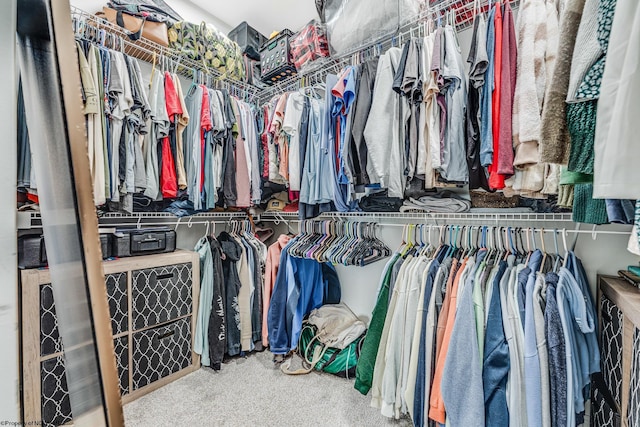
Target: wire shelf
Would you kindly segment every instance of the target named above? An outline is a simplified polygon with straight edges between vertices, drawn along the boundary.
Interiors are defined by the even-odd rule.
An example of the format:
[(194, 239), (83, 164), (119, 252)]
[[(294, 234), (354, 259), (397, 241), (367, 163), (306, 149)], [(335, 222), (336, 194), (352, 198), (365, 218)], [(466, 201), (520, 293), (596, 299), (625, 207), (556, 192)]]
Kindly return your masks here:
[[(164, 46), (149, 40), (142, 38), (136, 41), (130, 40), (124, 29), (100, 17), (73, 6), (71, 11), (76, 37), (95, 43), (101, 44), (123, 52), (140, 60), (150, 63), (164, 63), (169, 65), (176, 73), (188, 78), (203, 76), (203, 83), (208, 83), (212, 86), (227, 89), (232, 95), (250, 102), (256, 100), (261, 89), (248, 83), (231, 78), (214, 69), (207, 67), (202, 63), (189, 59), (178, 50)], [(86, 27), (97, 30), (96, 39), (87, 37), (84, 31)]]
[[(534, 223), (547, 222), (573, 222), (571, 213), (551, 213), (547, 214), (516, 212), (512, 212), (454, 213), (389, 213), (355, 212), (343, 213), (335, 212), (331, 212), (320, 215), (317, 219), (343, 219), (347, 220), (351, 219), (358, 220), (362, 219), (377, 220), (410, 221), (435, 222), (435, 221), (444, 222), (480, 222), (493, 223), (516, 222), (530, 222)], [(285, 221), (297, 220), (299, 214), (295, 213), (266, 212), (261, 215), (261, 219), (268, 221)]]
[[(221, 221), (242, 220), (247, 218), (247, 213), (243, 211), (235, 212), (208, 212), (200, 213), (187, 217), (178, 217), (171, 213), (163, 212), (145, 212), (128, 214), (124, 213), (108, 213), (99, 217), (99, 225), (112, 226), (117, 223), (119, 225), (151, 225), (150, 221), (157, 226), (157, 223), (168, 224), (193, 224), (204, 223), (208, 221)], [(38, 229), (42, 227), (42, 218), (40, 212), (17, 212), (17, 222), (19, 230)]]
[[(445, 19), (444, 14), (449, 11), (455, 11), (455, 22), (457, 31), (462, 31), (472, 26), (476, 14), (473, 0), (444, 0), (426, 7), (418, 16), (404, 21), (397, 32), (383, 36), (377, 35), (364, 41), (360, 45), (341, 54), (333, 56), (328, 60), (322, 62), (319, 66), (304, 70), (261, 91), (259, 95), (259, 100), (261, 104), (267, 103), (276, 95), (297, 90), (301, 88), (324, 82), (327, 74), (338, 74), (345, 66), (358, 64), (368, 58), (379, 55), (394, 46), (400, 46), (409, 39), (426, 35), (426, 22), (430, 20), (435, 22), (438, 18)], [(490, 4), (494, 4), (495, 0), (480, 0), (478, 11), (485, 13), (489, 8)], [(518, 8), (521, 0), (503, 0), (502, 3), (509, 2), (512, 8)]]

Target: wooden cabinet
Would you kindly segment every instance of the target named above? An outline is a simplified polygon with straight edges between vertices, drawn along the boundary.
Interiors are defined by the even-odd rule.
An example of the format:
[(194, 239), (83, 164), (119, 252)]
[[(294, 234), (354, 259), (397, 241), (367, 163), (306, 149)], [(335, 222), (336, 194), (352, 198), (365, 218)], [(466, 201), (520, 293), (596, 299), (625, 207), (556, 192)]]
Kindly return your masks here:
[(631, 427), (640, 427), (640, 290), (619, 277), (599, 276), (598, 284), (599, 340), (601, 356), (601, 382), (594, 382), (592, 389), (592, 406), (591, 425), (600, 427), (621, 425)]
[[(199, 358), (193, 351), (193, 341), (198, 304), (199, 284), (199, 257), (195, 252), (177, 251), (173, 253), (130, 258), (103, 262), (121, 396), (122, 402), (126, 403), (181, 377), (199, 368)], [(21, 275), (23, 401), (25, 422), (36, 421), (48, 426), (58, 426), (72, 421), (71, 411), (65, 373), (64, 349), (59, 333), (52, 287), (48, 270), (22, 270)]]

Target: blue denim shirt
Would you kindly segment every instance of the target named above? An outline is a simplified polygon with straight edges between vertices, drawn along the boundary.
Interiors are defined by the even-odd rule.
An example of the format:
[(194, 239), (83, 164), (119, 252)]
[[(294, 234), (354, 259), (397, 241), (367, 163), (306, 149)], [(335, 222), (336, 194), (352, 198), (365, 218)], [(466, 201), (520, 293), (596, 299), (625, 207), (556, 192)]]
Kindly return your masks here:
[(509, 413), (506, 396), (506, 387), (510, 366), (509, 349), (503, 326), (503, 321), (500, 297), (500, 282), (507, 268), (507, 262), (503, 260), (499, 265), (497, 273), (492, 284), (493, 292), (488, 311), (485, 339), (485, 344), (483, 366), (483, 382), (485, 405), (485, 426), (509, 426)]

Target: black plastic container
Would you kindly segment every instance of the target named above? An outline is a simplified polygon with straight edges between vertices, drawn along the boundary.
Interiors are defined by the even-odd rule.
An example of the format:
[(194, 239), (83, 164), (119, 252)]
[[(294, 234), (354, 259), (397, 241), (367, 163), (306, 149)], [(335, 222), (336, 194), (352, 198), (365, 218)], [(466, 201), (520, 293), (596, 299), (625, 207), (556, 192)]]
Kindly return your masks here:
[(268, 40), (264, 35), (252, 27), (245, 21), (229, 32), (228, 37), (239, 45), (245, 55), (246, 53), (252, 60), (260, 60), (259, 53), (261, 46)]
[(290, 41), (294, 33), (287, 29), (284, 29), (277, 35), (264, 44), (260, 52), (261, 62), (261, 77), (263, 82), (269, 85), (272, 85), (297, 73), (296, 68), (292, 61), (290, 51)]

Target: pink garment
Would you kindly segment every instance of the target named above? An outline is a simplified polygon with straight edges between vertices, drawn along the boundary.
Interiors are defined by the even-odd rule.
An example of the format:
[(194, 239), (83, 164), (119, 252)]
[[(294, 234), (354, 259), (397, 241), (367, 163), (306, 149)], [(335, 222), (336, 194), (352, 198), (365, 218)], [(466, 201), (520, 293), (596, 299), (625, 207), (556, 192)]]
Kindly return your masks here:
[(269, 142), (268, 130), (270, 126), (269, 119), (269, 109), (266, 105), (263, 110), (264, 122), (264, 132), (260, 135), (261, 140), (263, 156), (262, 172), (262, 178), (268, 181), (269, 177), (269, 150), (268, 146)]
[(281, 95), (277, 103), (272, 120), (270, 126), (269, 130), (274, 136), (278, 136), (281, 129), (283, 123), (288, 96), (288, 93), (284, 93), (286, 94)]
[(237, 194), (236, 207), (243, 208), (247, 208), (251, 206), (251, 188), (249, 171), (247, 165), (247, 157), (248, 153), (245, 152), (245, 148), (244, 141), (240, 134), (236, 138), (236, 154), (235, 158), (236, 164), (236, 182)]
[(199, 192), (202, 193), (204, 188), (205, 178), (205, 144), (206, 146), (205, 134), (212, 129), (212, 124), (208, 90), (204, 85), (201, 85), (203, 92), (201, 114), (201, 130), (200, 134), (201, 150), (201, 165), (200, 169), (201, 179)]
[(509, 2), (505, 2), (504, 6), (503, 23), (502, 52), (502, 65), (500, 109), (499, 148), (497, 173), (509, 176), (514, 175), (514, 155), (512, 131), (512, 120), (513, 104), (516, 84), (517, 44), (515, 33), (513, 15), (511, 7)]
[(263, 302), (262, 342), (265, 347), (269, 345), (268, 334), (268, 313), (271, 297), (275, 283), (279, 267), (281, 253), (284, 247), (288, 244), (291, 239), (291, 237), (287, 235), (281, 235), (276, 242), (269, 247), (267, 252), (264, 281)]

